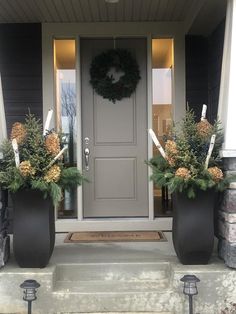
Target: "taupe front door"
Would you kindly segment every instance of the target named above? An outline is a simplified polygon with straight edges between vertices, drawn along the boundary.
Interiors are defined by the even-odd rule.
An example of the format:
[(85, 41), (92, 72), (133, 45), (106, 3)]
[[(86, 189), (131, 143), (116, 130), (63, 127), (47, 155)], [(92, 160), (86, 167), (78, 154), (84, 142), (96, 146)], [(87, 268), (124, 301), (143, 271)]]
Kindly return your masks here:
[(90, 182), (83, 185), (83, 201), (84, 207), (83, 214), (85, 218), (120, 217), (148, 217), (148, 181), (147, 166), (144, 161), (147, 160), (147, 92), (146, 39), (136, 38), (125, 38), (123, 39), (116, 39), (116, 47), (126, 49), (130, 51), (136, 59), (139, 65), (141, 78), (139, 82), (136, 90), (130, 98), (125, 98), (120, 101), (113, 103), (96, 94), (91, 87), (89, 70), (93, 57), (102, 52), (113, 47), (114, 43), (113, 39), (83, 39), (80, 41), (81, 47), (81, 79), (82, 101), (82, 141), (83, 167), (85, 170), (85, 155), (84, 150), (89, 148), (88, 165), (89, 169), (84, 171)]

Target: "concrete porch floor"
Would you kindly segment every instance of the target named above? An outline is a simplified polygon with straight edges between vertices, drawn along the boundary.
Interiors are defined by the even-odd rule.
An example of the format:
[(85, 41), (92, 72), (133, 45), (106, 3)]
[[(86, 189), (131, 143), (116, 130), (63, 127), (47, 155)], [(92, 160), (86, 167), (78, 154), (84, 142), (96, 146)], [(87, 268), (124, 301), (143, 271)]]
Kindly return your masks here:
[(63, 243), (66, 234), (57, 234), (54, 252), (49, 264), (45, 269), (24, 269), (18, 267), (12, 254), (9, 262), (0, 272), (0, 313), (26, 313), (26, 304), (22, 299), (22, 290), (18, 287), (25, 279), (36, 279), (41, 285), (38, 291), (38, 298), (33, 304), (34, 314), (97, 313), (133, 312), (172, 313), (183, 314), (188, 312), (187, 298), (182, 293), (182, 284), (179, 279), (185, 274), (195, 274), (201, 281), (198, 285), (199, 293), (194, 299), (195, 313), (208, 314), (221, 314), (228, 304), (236, 301), (236, 271), (226, 267), (221, 260), (217, 258), (216, 251), (208, 266), (185, 266), (180, 264), (176, 258), (171, 239), (171, 233), (165, 233), (168, 242), (103, 243), (69, 244)]
[(64, 243), (64, 241), (66, 234), (57, 234), (55, 247), (51, 261), (52, 264), (65, 263), (85, 263), (89, 262), (100, 263), (107, 262), (105, 263), (114, 262), (139, 262), (159, 260), (160, 261), (165, 261), (170, 258), (176, 257), (172, 242), (172, 236), (171, 232), (165, 232), (166, 242), (123, 242), (92, 243), (74, 244)]

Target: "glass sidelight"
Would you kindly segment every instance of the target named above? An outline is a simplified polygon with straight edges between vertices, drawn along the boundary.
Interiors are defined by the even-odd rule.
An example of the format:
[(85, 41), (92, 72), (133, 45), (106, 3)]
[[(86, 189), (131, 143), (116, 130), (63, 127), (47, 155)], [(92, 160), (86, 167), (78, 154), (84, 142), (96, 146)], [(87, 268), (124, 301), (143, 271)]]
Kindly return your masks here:
[[(76, 41), (73, 39), (54, 39), (54, 70), (56, 105), (55, 103), (56, 111), (56, 127), (61, 133), (64, 145), (69, 147), (65, 156), (65, 163), (69, 166), (76, 166), (77, 162), (76, 145), (77, 141), (76, 104)], [(58, 218), (77, 218), (77, 190), (74, 189), (69, 191), (64, 191), (64, 197), (58, 209)]]
[[(168, 133), (172, 124), (172, 83), (174, 61), (173, 54), (173, 39), (152, 39), (152, 91), (153, 95), (152, 116), (153, 129), (163, 147), (164, 145), (164, 140)], [(171, 214), (171, 203), (170, 196), (166, 188), (161, 189), (154, 186), (154, 213), (155, 217), (170, 216)], [(160, 153), (153, 144), (153, 156)]]

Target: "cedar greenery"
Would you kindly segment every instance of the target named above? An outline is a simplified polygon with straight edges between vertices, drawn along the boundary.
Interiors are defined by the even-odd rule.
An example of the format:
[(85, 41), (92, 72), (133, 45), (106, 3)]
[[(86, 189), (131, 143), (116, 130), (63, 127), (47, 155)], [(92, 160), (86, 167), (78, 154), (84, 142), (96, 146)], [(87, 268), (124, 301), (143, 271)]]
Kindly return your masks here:
[[(116, 100), (120, 100), (126, 97), (130, 97), (135, 90), (138, 83), (140, 79), (140, 73), (138, 64), (129, 51), (124, 49), (110, 49), (96, 56), (92, 61), (90, 69), (90, 82), (96, 93), (106, 99), (108, 99), (114, 103)], [(115, 79), (112, 75), (108, 75), (108, 73), (111, 68), (114, 68), (116, 72), (120, 71), (125, 73), (115, 83)]]
[[(160, 154), (151, 159), (148, 163), (151, 167), (153, 171), (151, 178), (156, 186), (161, 187), (166, 186), (172, 194), (174, 191), (186, 193), (189, 198), (194, 198), (196, 195), (196, 190), (200, 189), (205, 191), (212, 188), (216, 190), (222, 191), (227, 188), (228, 184), (234, 178), (225, 177), (222, 171), (223, 165), (219, 153), (223, 140), (222, 130), (218, 121), (217, 121), (211, 126), (206, 120), (202, 123), (196, 123), (194, 113), (191, 111), (187, 111), (186, 115), (182, 122), (179, 126), (173, 127), (169, 135), (165, 139), (165, 152), (167, 157), (165, 160)], [(215, 145), (210, 159), (208, 169), (205, 169), (205, 163), (209, 147), (212, 134), (216, 135)], [(204, 122), (206, 127), (207, 132), (200, 132), (200, 128), (204, 128)], [(207, 134), (204, 136), (201, 134)], [(168, 145), (170, 148), (168, 151)]]
[[(51, 163), (55, 155), (53, 155), (47, 147), (45, 143), (47, 136), (53, 132), (59, 140), (60, 145), (59, 149), (62, 149), (61, 139), (59, 135), (53, 131), (43, 136), (43, 128), (41, 123), (32, 114), (28, 114), (22, 127), (26, 130), (24, 137), (18, 144), (18, 148), (20, 159), (20, 166), (16, 168), (14, 152), (12, 146), (11, 140), (6, 140), (2, 145), (1, 150), (3, 154), (3, 159), (0, 165), (0, 186), (8, 190), (13, 193), (21, 189), (34, 189), (42, 191), (45, 197), (50, 196), (55, 206), (62, 200), (63, 190), (72, 188), (82, 184), (84, 177), (76, 167), (65, 167), (62, 159), (57, 159), (53, 164)], [(17, 129), (14, 130), (14, 124), (12, 132), (14, 138), (17, 139)], [(19, 127), (20, 123), (16, 123)]]

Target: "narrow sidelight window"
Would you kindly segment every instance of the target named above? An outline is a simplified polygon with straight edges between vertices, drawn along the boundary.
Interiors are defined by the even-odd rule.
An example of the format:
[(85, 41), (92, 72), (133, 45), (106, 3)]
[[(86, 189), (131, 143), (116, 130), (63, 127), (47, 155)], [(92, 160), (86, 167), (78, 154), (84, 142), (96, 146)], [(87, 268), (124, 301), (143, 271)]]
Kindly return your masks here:
[[(172, 94), (173, 60), (173, 39), (152, 39), (152, 80), (153, 102), (152, 111), (153, 129), (163, 147), (164, 147), (164, 141), (167, 136), (172, 124)], [(155, 217), (170, 216), (171, 214), (171, 203), (170, 196), (167, 189), (161, 189), (154, 186), (154, 211)], [(153, 144), (153, 156), (160, 153)]]
[[(69, 166), (76, 166), (77, 162), (76, 146), (77, 140), (76, 105), (76, 43), (74, 39), (54, 39), (54, 67), (55, 91), (56, 123), (56, 127), (61, 133), (64, 144), (68, 146), (68, 148), (65, 159), (65, 163)], [(58, 218), (77, 218), (77, 193), (76, 189), (68, 191), (64, 191), (64, 197), (58, 209)]]

